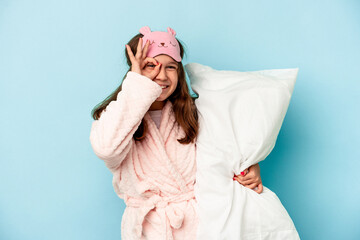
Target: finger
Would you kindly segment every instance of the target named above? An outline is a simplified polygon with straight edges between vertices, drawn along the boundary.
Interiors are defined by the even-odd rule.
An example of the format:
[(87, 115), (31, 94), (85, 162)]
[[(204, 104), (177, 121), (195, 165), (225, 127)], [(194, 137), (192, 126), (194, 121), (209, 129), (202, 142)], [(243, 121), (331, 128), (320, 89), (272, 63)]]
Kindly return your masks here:
[(236, 181), (240, 184), (244, 186), (246, 186), (236, 178), (234, 178), (235, 180)]
[(142, 56), (142, 38), (139, 38), (137, 49), (137, 51), (135, 57), (138, 58)]
[(248, 173), (244, 176), (238, 175), (236, 176), (242, 181), (244, 181), (254, 178), (254, 173), (250, 172)]
[(149, 74), (151, 79), (153, 79), (157, 76), (160, 71), (161, 65), (163, 64), (159, 63), (160, 64), (156, 65), (152, 72)]
[(149, 63), (153, 63), (154, 65), (158, 65), (159, 64), (157, 60), (154, 58), (150, 57), (146, 57), (143, 61), (144, 65), (147, 65)]
[(146, 58), (147, 53), (150, 41), (148, 40), (147, 40), (144, 48), (143, 49), (142, 57), (143, 59)]
[(245, 176), (247, 173), (248, 172), (247, 169), (245, 169), (238, 175), (237, 176), (234, 172), (234, 177), (239, 176)]
[(125, 45), (127, 50), (127, 52), (129, 56), (131, 62), (133, 63), (134, 60), (135, 62), (135, 58), (133, 53), (129, 45)]
[(244, 170), (239, 174), (242, 176), (247, 176), (245, 175), (249, 172), (248, 168)]
[(260, 192), (261, 194), (263, 190), (263, 186), (261, 182), (258, 186), (258, 189), (256, 190), (255, 191), (260, 194)]
[(244, 186), (250, 189), (253, 189), (259, 185), (258, 183), (251, 183), (253, 184), (246, 185)]
[(140, 68), (138, 68), (138, 65), (133, 53), (130, 46), (128, 45), (126, 45), (127, 52), (130, 60), (131, 62), (131, 71), (134, 71), (140, 73)]
[(255, 181), (251, 179), (249, 180), (243, 181), (238, 178), (235, 178), (237, 181), (243, 185), (247, 185), (251, 184), (256, 183)]
[(239, 179), (241, 178), (235, 177), (235, 181), (236, 180), (240, 183), (244, 185), (248, 185), (256, 182), (254, 179), (244, 180)]

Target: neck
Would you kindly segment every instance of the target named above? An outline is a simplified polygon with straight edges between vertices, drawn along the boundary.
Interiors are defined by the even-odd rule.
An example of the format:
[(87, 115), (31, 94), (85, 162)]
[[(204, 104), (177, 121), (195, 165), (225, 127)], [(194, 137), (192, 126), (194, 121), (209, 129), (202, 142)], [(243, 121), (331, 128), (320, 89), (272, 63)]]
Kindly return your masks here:
[(151, 111), (152, 110), (160, 110), (164, 107), (165, 103), (165, 101), (156, 101), (150, 106), (149, 110)]

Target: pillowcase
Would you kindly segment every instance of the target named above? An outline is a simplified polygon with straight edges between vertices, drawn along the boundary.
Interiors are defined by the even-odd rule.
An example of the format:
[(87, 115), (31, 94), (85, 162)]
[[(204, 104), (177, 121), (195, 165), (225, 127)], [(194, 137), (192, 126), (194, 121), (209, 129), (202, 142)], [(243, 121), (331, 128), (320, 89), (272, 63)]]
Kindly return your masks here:
[(210, 142), (214, 148), (220, 151), (229, 151), (226, 153), (232, 156), (233, 171), (237, 174), (252, 165), (264, 160), (269, 154), (274, 146), (289, 104), (298, 72), (298, 68), (286, 69), (277, 69), (245, 72), (235, 71), (216, 70), (208, 66), (202, 65), (198, 63), (190, 63), (185, 65), (185, 69), (190, 79), (191, 87), (199, 94), (199, 98), (195, 102), (201, 116), (200, 130), (197, 143)]
[(190, 63), (184, 66), (191, 81), (191, 86), (199, 95), (195, 102), (199, 112), (199, 121), (200, 127), (196, 142), (196, 162), (197, 166), (196, 181), (194, 188), (198, 208), (199, 224), (197, 230), (197, 239), (215, 240), (220, 239), (279, 239), (296, 240), (300, 239), (292, 220), (276, 194), (264, 186), (263, 192), (259, 194), (233, 180), (234, 174), (238, 174), (250, 166), (266, 158), (274, 146), (289, 104), (299, 68), (289, 69), (277, 69), (247, 72), (214, 70), (210, 67), (196, 63)]

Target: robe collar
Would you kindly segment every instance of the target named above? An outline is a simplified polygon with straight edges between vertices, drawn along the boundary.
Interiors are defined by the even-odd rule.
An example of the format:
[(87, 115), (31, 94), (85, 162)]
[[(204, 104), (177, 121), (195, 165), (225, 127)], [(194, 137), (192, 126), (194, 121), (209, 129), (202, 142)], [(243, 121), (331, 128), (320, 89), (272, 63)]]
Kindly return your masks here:
[(173, 109), (173, 105), (170, 100), (167, 100), (165, 104), (162, 109), (162, 113), (160, 121), (160, 125), (159, 128), (158, 128), (148, 112), (145, 113), (144, 119), (146, 122), (150, 131), (155, 134), (158, 135), (162, 142), (162, 143), (166, 143), (167, 140), (171, 132), (175, 125), (176, 121)]

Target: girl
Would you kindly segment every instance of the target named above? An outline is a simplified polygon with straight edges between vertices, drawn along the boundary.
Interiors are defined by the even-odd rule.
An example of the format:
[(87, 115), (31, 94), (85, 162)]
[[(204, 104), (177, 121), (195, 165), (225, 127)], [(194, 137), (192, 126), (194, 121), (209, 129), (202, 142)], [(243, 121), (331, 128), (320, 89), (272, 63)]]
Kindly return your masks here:
[[(122, 220), (121, 230), (122, 239), (195, 239), (198, 221), (194, 191), (196, 165), (195, 163), (196, 139), (199, 127), (197, 110), (186, 83), (184, 69), (181, 61), (184, 54), (183, 46), (175, 38), (176, 32), (169, 27), (167, 32), (151, 32), (150, 28), (146, 26), (140, 29), (140, 33), (133, 37), (126, 46), (125, 54), (130, 68), (124, 78), (122, 83), (110, 96), (93, 110), (94, 121), (91, 128), (90, 141), (95, 154), (102, 159), (113, 174), (113, 184), (115, 191), (119, 197), (124, 199), (126, 206)], [(261, 186), (261, 180), (258, 164), (249, 168), (249, 173), (245, 174), (247, 186)]]

